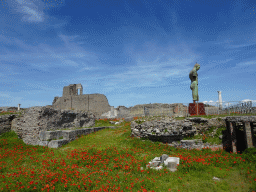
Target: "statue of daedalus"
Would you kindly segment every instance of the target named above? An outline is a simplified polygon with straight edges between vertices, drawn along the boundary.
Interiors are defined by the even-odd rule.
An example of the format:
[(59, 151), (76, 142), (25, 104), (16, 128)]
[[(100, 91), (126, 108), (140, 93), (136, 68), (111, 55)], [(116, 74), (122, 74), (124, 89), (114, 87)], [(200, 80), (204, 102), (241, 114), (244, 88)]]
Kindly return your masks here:
[(190, 70), (189, 77), (191, 81), (190, 89), (192, 90), (193, 103), (195, 103), (195, 101), (199, 101), (198, 88), (198, 76), (197, 72), (200, 68), (200, 64), (198, 64), (196, 63), (191, 71)]

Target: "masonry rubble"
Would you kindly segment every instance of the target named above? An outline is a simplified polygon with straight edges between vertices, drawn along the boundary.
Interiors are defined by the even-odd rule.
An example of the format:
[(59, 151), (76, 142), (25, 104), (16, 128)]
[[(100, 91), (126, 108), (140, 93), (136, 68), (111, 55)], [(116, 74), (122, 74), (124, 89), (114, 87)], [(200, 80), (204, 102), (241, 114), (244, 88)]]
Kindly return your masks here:
[[(178, 170), (177, 167), (179, 166), (180, 158), (176, 157), (170, 157), (166, 154), (164, 154), (159, 157), (156, 157), (146, 165), (146, 169), (151, 169), (160, 170), (164, 168), (172, 172), (174, 172)], [(222, 180), (221, 179), (214, 176), (212, 179), (218, 181)], [(144, 170), (143, 166), (142, 168), (141, 166), (140, 170)]]
[(1, 115), (0, 118), (0, 135), (6, 132), (12, 131), (11, 130), (11, 126), (12, 120), (18, 117), (18, 115), (16, 114), (10, 114), (6, 115)]
[[(1, 126), (0, 134), (9, 130), (14, 130), (17, 134), (24, 142), (35, 146), (41, 142), (39, 133), (44, 131), (55, 131), (61, 129), (68, 128), (71, 130), (75, 127), (89, 127), (95, 125), (95, 117), (92, 113), (90, 114), (76, 110), (65, 110), (55, 109), (45, 106), (47, 107), (32, 107), (26, 110), (21, 117), (18, 118), (17, 115), (9, 115), (5, 121), (2, 121), (6, 126)], [(156, 141), (161, 141), (166, 144), (166, 139), (175, 139), (170, 143), (168, 140), (169, 145), (171, 146), (190, 149), (191, 148), (196, 148), (211, 147), (207, 142), (203, 144), (201, 140), (182, 140), (183, 137), (189, 135), (193, 136), (199, 134), (202, 130), (206, 131), (209, 126), (216, 126), (218, 127), (223, 126), (224, 117), (222, 120), (198, 118), (189, 118), (182, 121), (178, 121), (168, 118), (163, 121), (157, 121), (145, 122), (139, 125), (137, 119), (136, 122), (132, 116), (124, 118), (125, 121), (131, 122), (132, 137), (149, 137), (150, 140)], [(124, 121), (122, 119), (118, 122), (109, 121), (112, 123), (117, 125)], [(0, 122), (5, 116), (2, 116)], [(212, 134), (216, 133), (215, 129)], [(180, 140), (180, 144), (176, 142)], [(9, 121), (8, 118), (12, 118)], [(203, 122), (206, 125), (202, 125)]]
[[(169, 157), (168, 155), (164, 154), (162, 156), (158, 157), (156, 157), (146, 165), (146, 169), (151, 168), (158, 170), (160, 170), (164, 167), (163, 166), (167, 168), (170, 171), (175, 172), (177, 169), (178, 164), (179, 166), (179, 162), (180, 158), (176, 157)], [(141, 167), (141, 170), (143, 170), (143, 167)]]
[[(168, 145), (177, 148), (190, 149), (215, 148), (222, 148), (227, 142), (223, 141), (226, 137), (226, 133), (227, 132), (223, 131), (224, 136), (222, 135), (219, 136), (219, 139), (224, 143), (219, 145), (215, 144), (212, 145), (207, 142), (203, 143), (202, 139), (187, 140), (183, 140), (184, 137), (197, 135), (209, 130), (212, 126), (216, 127), (209, 136), (215, 136), (217, 129), (221, 127), (225, 126), (225, 118), (214, 118), (210, 119), (194, 117), (195, 118), (190, 118), (183, 120), (175, 120), (171, 118), (159, 118), (156, 120), (149, 121), (143, 120), (136, 120), (132, 117), (126, 117), (125, 121), (131, 121), (131, 137), (141, 138), (144, 139), (148, 139), (152, 141), (159, 141), (163, 143), (168, 143)], [(168, 132), (164, 133), (169, 125), (169, 129), (174, 128), (174, 132)], [(110, 121), (110, 123), (115, 124), (120, 124), (123, 120), (118, 121), (120, 122)]]
[(167, 118), (163, 120), (159, 120), (145, 121), (140, 124), (135, 121), (131, 121), (131, 136), (139, 138), (148, 138), (153, 141), (159, 141), (165, 143), (170, 143), (181, 140), (185, 137), (197, 135), (201, 134), (206, 131), (208, 131), (212, 127), (216, 127), (210, 135), (211, 136), (215, 136), (217, 129), (221, 127), (225, 127), (225, 121), (226, 117), (220, 118), (215, 118), (209, 119), (197, 117), (192, 118), (188, 118), (183, 120), (176, 120), (171, 118)]
[(76, 127), (89, 127), (95, 125), (95, 116), (91, 113), (85, 112), (81, 112), (70, 110), (64, 110), (56, 109), (45, 107), (32, 107), (27, 109), (23, 116), (19, 118), (16, 118), (12, 120), (11, 130), (15, 131), (19, 138), (23, 140), (27, 144), (34, 145), (38, 145), (40, 141), (39, 134), (42, 131), (54, 131), (67, 128), (72, 129)]

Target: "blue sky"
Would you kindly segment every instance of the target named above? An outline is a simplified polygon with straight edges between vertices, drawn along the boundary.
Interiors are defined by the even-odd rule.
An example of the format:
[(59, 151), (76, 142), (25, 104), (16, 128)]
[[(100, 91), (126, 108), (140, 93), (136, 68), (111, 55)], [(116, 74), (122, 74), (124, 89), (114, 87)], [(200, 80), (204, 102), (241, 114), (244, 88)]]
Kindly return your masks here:
[(149, 0), (145, 1), (141, 0), (132, 1), (128, 0), (113, 1), (99, 0), (95, 1), (51, 0), (1, 0), (0, 17), (0, 106), (17, 106), (19, 102), (22, 108), (51, 105), (55, 96), (62, 96), (63, 87), (72, 84), (82, 83), (84, 94), (100, 93), (106, 95), (110, 105), (115, 107), (122, 106), (130, 107), (138, 104), (159, 103), (192, 103), (189, 73), (197, 61), (201, 66), (198, 74), (199, 82), (199, 102), (218, 101), (218, 91), (222, 91), (222, 101), (239, 101), (250, 100), (255, 101), (256, 79), (256, 35), (256, 0), (250, 0), (185, 0)]

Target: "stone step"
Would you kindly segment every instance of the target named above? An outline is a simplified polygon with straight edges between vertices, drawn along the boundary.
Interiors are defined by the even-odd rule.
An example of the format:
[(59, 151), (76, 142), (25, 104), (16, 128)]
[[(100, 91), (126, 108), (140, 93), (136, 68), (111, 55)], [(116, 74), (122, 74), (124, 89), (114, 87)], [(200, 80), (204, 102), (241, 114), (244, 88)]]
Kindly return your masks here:
[[(47, 131), (40, 131), (39, 134), (39, 140), (40, 138), (38, 145), (43, 146), (47, 146), (50, 148), (58, 148), (76, 139), (77, 136), (82, 135), (87, 135), (93, 132), (108, 128), (113, 129), (120, 128), (120, 126), (117, 127), (113, 126), (109, 126), (105, 127), (101, 127), (85, 128), (74, 130), (65, 130)], [(59, 137), (63, 137), (63, 139), (59, 139)], [(57, 140), (52, 140), (55, 139)]]
[(191, 145), (197, 143), (195, 142), (202, 143), (204, 142), (200, 139), (195, 139), (193, 140), (181, 140), (180, 143), (182, 144)]

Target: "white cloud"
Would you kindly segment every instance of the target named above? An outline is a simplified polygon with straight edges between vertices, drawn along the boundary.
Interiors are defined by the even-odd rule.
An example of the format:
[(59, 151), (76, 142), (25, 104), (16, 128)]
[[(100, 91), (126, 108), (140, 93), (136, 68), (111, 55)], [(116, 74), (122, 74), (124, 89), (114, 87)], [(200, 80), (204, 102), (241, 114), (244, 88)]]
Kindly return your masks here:
[(26, 6), (23, 6), (22, 8), (23, 12), (29, 14), (25, 16), (23, 16), (23, 20), (33, 21), (42, 22), (43, 20), (42, 15), (37, 12), (37, 11), (30, 8)]
[(8, 97), (9, 99), (10, 95), (9, 94), (1, 93), (0, 92), (0, 97)]
[(236, 67), (242, 67), (254, 65), (256, 64), (256, 62), (254, 59), (253, 61), (241, 62), (237, 64), (236, 63)]
[(92, 70), (98, 69), (100, 68), (92, 67), (85, 67), (77, 71), (80, 72)]
[(81, 52), (76, 52), (78, 53), (75, 53), (72, 55), (78, 58), (81, 58), (87, 56), (85, 54)]
[(238, 48), (247, 47), (248, 46), (255, 45), (255, 43), (248, 43), (248, 44), (234, 45), (226, 45), (225, 48), (233, 49)]
[(80, 65), (75, 62), (71, 60), (65, 60), (63, 61), (65, 65), (73, 66), (77, 67)]
[(30, 3), (25, 0), (15, 0), (20, 4), (24, 4), (31, 5), (33, 3)]
[(33, 0), (35, 1), (27, 0), (16, 0), (17, 3), (9, 3), (9, 7), (13, 14), (17, 14), (18, 11), (21, 14), (23, 23), (24, 22), (43, 22), (44, 20), (44, 16), (43, 9), (45, 5), (43, 4), (41, 0)]
[(256, 100), (244, 99), (246, 100), (242, 100), (242, 102), (245, 102), (252, 101), (252, 105), (254, 103), (256, 103)]

